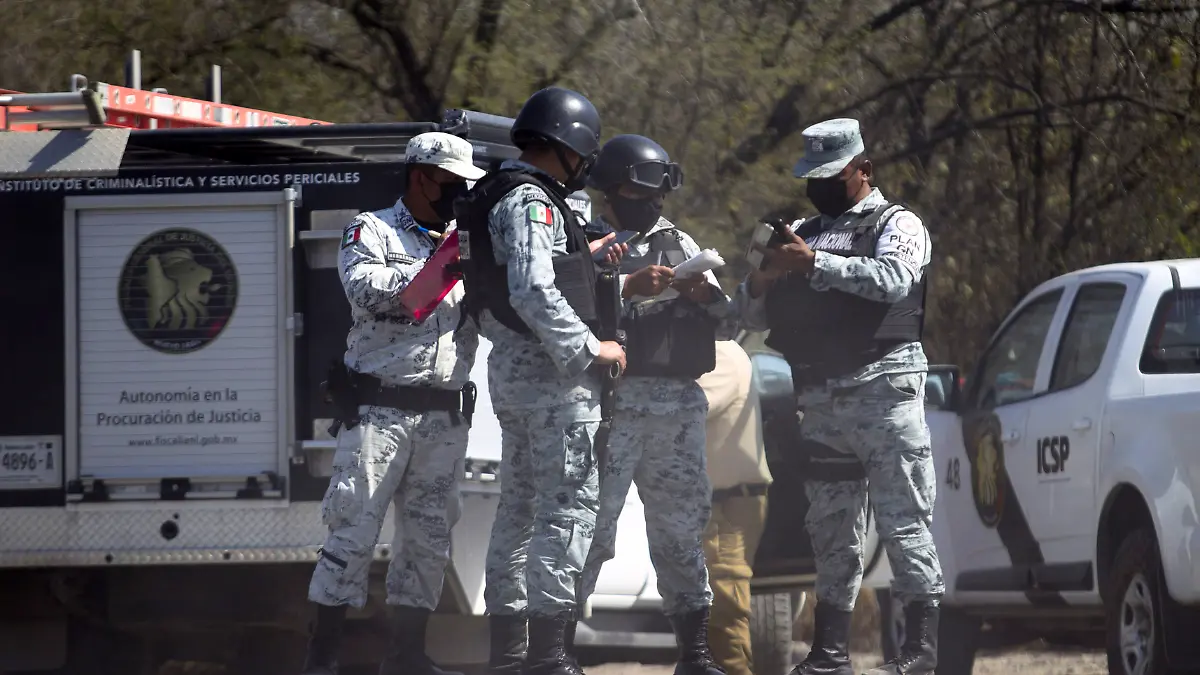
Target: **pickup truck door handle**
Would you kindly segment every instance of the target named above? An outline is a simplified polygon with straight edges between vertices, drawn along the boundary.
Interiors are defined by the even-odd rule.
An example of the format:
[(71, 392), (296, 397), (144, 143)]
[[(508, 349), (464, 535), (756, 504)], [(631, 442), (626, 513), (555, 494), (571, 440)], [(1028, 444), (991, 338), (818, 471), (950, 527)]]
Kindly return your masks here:
[(1075, 421), (1072, 425), (1072, 429), (1076, 431), (1083, 431), (1091, 428), (1092, 424), (1092, 419), (1085, 417)]
[(1021, 435), (1018, 431), (1014, 430), (1006, 431), (1002, 436), (1002, 441), (1007, 444), (1016, 442), (1020, 439)]

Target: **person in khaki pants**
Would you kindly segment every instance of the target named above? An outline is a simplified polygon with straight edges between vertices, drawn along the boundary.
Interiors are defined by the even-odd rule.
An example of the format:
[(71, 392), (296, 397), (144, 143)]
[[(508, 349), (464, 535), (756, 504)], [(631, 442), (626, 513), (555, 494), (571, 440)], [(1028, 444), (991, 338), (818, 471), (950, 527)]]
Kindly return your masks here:
[(767, 510), (767, 488), (771, 481), (764, 450), (760, 407), (757, 392), (752, 386), (752, 364), (744, 350), (734, 341), (717, 341), (716, 346), (716, 367), (697, 380), (707, 395), (709, 407), (706, 423), (706, 450), (707, 470), (712, 486), (712, 513), (704, 535), (704, 551), (713, 597), (709, 627), (710, 650), (728, 675), (753, 675), (750, 627), (751, 602), (750, 585), (754, 556), (763, 531)]

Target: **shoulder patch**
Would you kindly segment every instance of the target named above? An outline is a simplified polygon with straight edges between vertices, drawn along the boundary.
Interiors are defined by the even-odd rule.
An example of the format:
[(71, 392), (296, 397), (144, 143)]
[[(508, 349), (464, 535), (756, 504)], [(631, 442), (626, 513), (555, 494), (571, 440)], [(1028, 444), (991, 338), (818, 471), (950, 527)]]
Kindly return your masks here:
[(904, 234), (910, 236), (915, 236), (919, 234), (922, 228), (922, 224), (917, 216), (908, 210), (903, 210), (893, 218), (893, 223), (898, 230)]
[(356, 221), (344, 230), (341, 244), (341, 248), (344, 249), (358, 242), (361, 238), (362, 223)]
[(549, 204), (537, 201), (532, 201), (526, 206), (527, 212), (527, 219), (531, 222), (553, 225), (553, 211)]

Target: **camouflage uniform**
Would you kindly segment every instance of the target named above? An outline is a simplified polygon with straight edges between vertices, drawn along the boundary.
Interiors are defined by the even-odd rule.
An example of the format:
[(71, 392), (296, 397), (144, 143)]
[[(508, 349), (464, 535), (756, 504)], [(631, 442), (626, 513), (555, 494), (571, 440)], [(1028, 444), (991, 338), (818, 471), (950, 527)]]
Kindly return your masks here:
[[(599, 422), (599, 378), (588, 369), (599, 351), (599, 341), (581, 321), (555, 287), (551, 258), (567, 252), (563, 217), (540, 187), (524, 184), (506, 195), (491, 210), (488, 219), (496, 262), (507, 266), (511, 306), (533, 332), (524, 336), (500, 324), (487, 310), (481, 316), (481, 330), (493, 345), (488, 361), (490, 395), (502, 429), (501, 494), (487, 557), (485, 599), (489, 614), (553, 617), (575, 609), (578, 578), (594, 534), (598, 504), (598, 484), (592, 444)], [(510, 159), (501, 168), (518, 167), (553, 180), (530, 165)], [(551, 224), (536, 221), (530, 205), (544, 207)]]
[[(617, 404), (613, 432), (600, 483), (600, 510), (597, 518), (596, 535), (585, 568), (582, 587), (585, 600), (594, 590), (602, 565), (614, 557), (618, 522), (631, 483), (636, 484), (645, 509), (647, 537), (666, 615), (679, 615), (710, 606), (712, 601), (701, 538), (711, 511), (711, 490), (705, 464), (705, 436), (708, 402), (702, 387), (693, 379), (631, 376), (622, 379), (617, 389)], [(706, 279), (714, 288), (714, 301), (706, 308), (715, 317), (724, 320), (731, 304), (712, 272), (706, 272)], [(701, 251), (689, 235), (676, 229), (684, 260)], [(644, 256), (651, 253), (650, 242), (643, 238), (632, 246), (626, 256)], [(646, 235), (675, 228), (668, 220), (660, 218)], [(635, 296), (627, 304), (649, 300)], [(667, 290), (664, 299), (677, 292)]]
[[(818, 575), (815, 590), (818, 600), (841, 610), (852, 610), (861, 584), (868, 494), (895, 577), (895, 592), (901, 601), (937, 602), (945, 588), (930, 529), (935, 496), (935, 478), (923, 402), (928, 363), (920, 342), (902, 344), (880, 359), (845, 377), (828, 380), (825, 387), (805, 387), (797, 391), (798, 408), (803, 412), (800, 435), (858, 459), (866, 469), (868, 481), (806, 482), (805, 491), (811, 504), (805, 521), (813, 546)], [(835, 289), (879, 301), (892, 302), (904, 296), (930, 263), (929, 236), (915, 214), (904, 212), (919, 228), (918, 251), (905, 253), (885, 243), (900, 211), (884, 215), (888, 219), (874, 258), (848, 258), (817, 251), (810, 284), (817, 290)], [(764, 297), (750, 299), (745, 281), (736, 292), (744, 328), (767, 331)], [(877, 188), (847, 213), (870, 211), (887, 202)], [(833, 220), (822, 216), (827, 225)]]
[[(418, 413), (374, 406), (360, 407), (361, 424), (339, 432), (332, 479), (322, 504), (322, 516), (330, 531), (310, 583), (309, 599), (321, 605), (363, 607), (366, 603), (368, 570), (389, 503), (396, 502), (394, 549), (386, 580), (388, 604), (434, 610), (440, 598), (445, 568), (449, 559), (450, 531), (460, 515), (459, 485), (467, 443), (467, 424), (453, 424), (449, 411)], [(467, 381), (478, 343), (478, 335), (469, 325), (457, 332), (463, 288), (458, 284), (423, 325), (413, 325), (398, 314), (395, 295), (411, 280), (434, 250), (434, 243), (423, 233), (401, 200), (390, 209), (359, 215), (344, 232), (338, 268), (353, 312), (345, 363), (351, 370), (376, 377), (389, 386), (421, 386), (458, 391)]]

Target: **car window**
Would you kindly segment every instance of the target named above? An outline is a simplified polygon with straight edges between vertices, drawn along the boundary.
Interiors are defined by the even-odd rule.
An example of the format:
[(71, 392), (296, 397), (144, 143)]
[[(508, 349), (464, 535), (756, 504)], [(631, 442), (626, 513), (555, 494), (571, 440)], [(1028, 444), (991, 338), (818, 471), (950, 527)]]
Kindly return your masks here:
[(984, 355), (978, 374), (973, 383), (969, 402), (975, 409), (986, 409), (1020, 401), (1033, 396), (1038, 365), (1045, 341), (1062, 293), (1061, 289), (1047, 293), (1027, 304), (1005, 328)]
[(1156, 374), (1200, 373), (1200, 288), (1166, 292), (1159, 300), (1143, 350), (1140, 369), (1145, 374)]
[(1098, 369), (1111, 337), (1112, 331), (1126, 293), (1126, 285), (1118, 283), (1090, 283), (1081, 287), (1073, 302), (1058, 349), (1051, 377), (1050, 392), (1074, 387), (1088, 380)]

